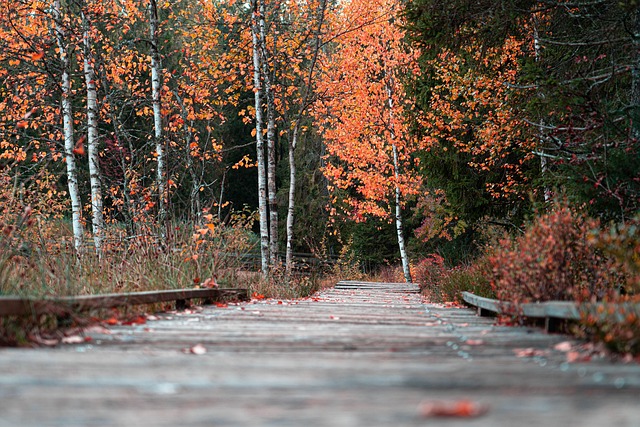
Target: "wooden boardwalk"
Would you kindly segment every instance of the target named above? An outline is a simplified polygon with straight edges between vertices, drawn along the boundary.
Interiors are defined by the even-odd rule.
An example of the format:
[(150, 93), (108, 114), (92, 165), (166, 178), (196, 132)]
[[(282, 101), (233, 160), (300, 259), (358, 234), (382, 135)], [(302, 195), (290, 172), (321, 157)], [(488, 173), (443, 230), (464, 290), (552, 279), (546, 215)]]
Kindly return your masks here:
[[(556, 344), (568, 341), (566, 336), (544, 334), (541, 330), (495, 326), (490, 318), (478, 318), (472, 310), (424, 304), (416, 288), (401, 284), (373, 284), (349, 282), (305, 300), (280, 302), (268, 300), (161, 315), (143, 325), (119, 326), (89, 331), (91, 342), (38, 349), (0, 349), (0, 426), (405, 426), (640, 426), (640, 365), (602, 360), (567, 364), (567, 353)], [(471, 401), (472, 412), (479, 408), (487, 412), (477, 417), (438, 417), (436, 408), (460, 408), (460, 402)], [(456, 409), (453, 415), (464, 415)]]

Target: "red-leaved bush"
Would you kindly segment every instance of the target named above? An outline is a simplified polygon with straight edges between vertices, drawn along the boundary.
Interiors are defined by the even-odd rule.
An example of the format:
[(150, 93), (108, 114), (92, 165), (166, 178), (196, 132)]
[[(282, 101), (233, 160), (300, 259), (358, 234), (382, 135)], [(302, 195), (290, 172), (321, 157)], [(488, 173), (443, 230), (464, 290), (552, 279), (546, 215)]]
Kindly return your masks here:
[(586, 218), (568, 207), (560, 207), (550, 213), (537, 217), (534, 223), (530, 225), (524, 234), (514, 239), (502, 239), (499, 246), (489, 258), (492, 276), (491, 282), (499, 299), (516, 303), (521, 303), (554, 300), (598, 301), (615, 291), (621, 283), (621, 276), (616, 272), (615, 264), (600, 253), (589, 241), (589, 233), (599, 226), (598, 221)]
[(486, 260), (483, 258), (476, 260), (473, 264), (457, 266), (453, 268), (447, 268), (444, 258), (437, 254), (432, 254), (420, 261), (414, 268), (414, 277), (422, 292), (430, 302), (438, 303), (449, 302), (462, 302), (462, 292), (467, 291), (485, 297), (493, 298), (494, 294), (489, 285)]

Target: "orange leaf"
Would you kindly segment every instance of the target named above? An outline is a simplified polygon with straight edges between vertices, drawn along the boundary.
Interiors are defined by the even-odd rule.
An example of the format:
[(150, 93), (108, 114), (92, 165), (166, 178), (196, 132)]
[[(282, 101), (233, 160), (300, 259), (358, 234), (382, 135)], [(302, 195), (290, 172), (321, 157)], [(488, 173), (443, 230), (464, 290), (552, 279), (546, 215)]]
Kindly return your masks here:
[(44, 51), (40, 50), (40, 51), (32, 53), (31, 55), (31, 59), (35, 61), (42, 59), (44, 56)]

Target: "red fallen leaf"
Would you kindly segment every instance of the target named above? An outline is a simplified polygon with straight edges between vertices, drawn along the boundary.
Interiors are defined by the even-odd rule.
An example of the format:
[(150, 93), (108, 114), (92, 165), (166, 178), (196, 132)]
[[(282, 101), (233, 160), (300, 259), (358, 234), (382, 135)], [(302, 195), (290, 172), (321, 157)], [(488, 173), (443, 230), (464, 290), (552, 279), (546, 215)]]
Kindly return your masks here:
[(559, 343), (554, 346), (554, 349), (561, 352), (566, 352), (564, 353), (571, 351), (572, 347), (572, 346), (571, 342), (567, 341), (564, 341)]
[(523, 349), (514, 349), (514, 352), (517, 357), (529, 357), (546, 356), (547, 352), (545, 351), (532, 348), (525, 348)]
[(223, 308), (228, 307), (228, 304), (223, 302), (217, 302), (215, 303), (216, 307)]
[(418, 410), (422, 417), (456, 417), (467, 418), (478, 417), (488, 412), (489, 407), (486, 405), (471, 401), (466, 399), (450, 402), (434, 401), (425, 401), (421, 403)]
[(266, 298), (265, 295), (261, 294), (259, 294), (256, 292), (255, 291), (252, 295), (253, 298), (255, 299), (262, 300)]
[(56, 346), (60, 341), (59, 339), (55, 338), (44, 338), (37, 334), (29, 334), (28, 336), (29, 340), (39, 345), (47, 346), (49, 347)]
[(183, 350), (184, 353), (188, 353), (198, 355), (204, 355), (207, 351), (206, 347), (205, 347), (201, 344), (196, 344), (190, 348), (186, 349)]
[(282, 305), (284, 303), (282, 301), (278, 301), (277, 303), (278, 305)]
[(140, 315), (128, 320), (122, 322), (122, 325), (134, 325), (145, 324), (147, 320), (145, 316)]
[(108, 329), (100, 325), (93, 325), (88, 327), (83, 330), (85, 334), (101, 334), (108, 335), (112, 334), (111, 330)]
[(116, 317), (111, 317), (105, 321), (106, 324), (111, 325), (117, 325), (119, 321), (118, 320)]
[(73, 335), (71, 336), (63, 337), (60, 341), (64, 344), (75, 344), (84, 343), (86, 338), (79, 335)]
[(566, 358), (568, 363), (585, 362), (587, 362), (591, 360), (591, 356), (587, 354), (581, 354), (580, 352), (574, 351), (570, 351), (566, 353)]

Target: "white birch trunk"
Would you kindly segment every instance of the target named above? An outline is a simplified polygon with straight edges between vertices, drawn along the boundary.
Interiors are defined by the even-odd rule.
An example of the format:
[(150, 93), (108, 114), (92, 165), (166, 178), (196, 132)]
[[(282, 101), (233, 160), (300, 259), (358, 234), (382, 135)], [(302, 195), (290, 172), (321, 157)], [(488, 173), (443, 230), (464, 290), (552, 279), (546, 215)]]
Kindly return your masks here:
[(299, 135), (299, 129), (310, 99), (314, 73), (321, 44), (321, 37), (327, 4), (327, 0), (322, 0), (318, 7), (318, 14), (317, 19), (318, 25), (314, 37), (314, 55), (310, 65), (306, 83), (304, 95), (301, 100), (298, 113), (293, 124), (293, 135), (289, 142), (289, 153), (288, 157), (290, 170), (286, 230), (286, 246), (285, 269), (287, 277), (291, 274), (293, 267), (293, 247), (295, 212), (295, 199), (297, 170), (295, 162), (295, 153), (297, 146)]
[(258, 173), (258, 188), (261, 253), (261, 269), (265, 278), (269, 272), (269, 233), (268, 226), (267, 193), (263, 127), (262, 106), (262, 91), (260, 54), (259, 31), (259, 9), (257, 3), (260, 0), (252, 0), (252, 49), (253, 55), (254, 77), (255, 114), (256, 118), (256, 142)]
[(72, 214), (72, 224), (74, 239), (74, 246), (77, 254), (82, 256), (83, 246), (82, 205), (78, 187), (77, 169), (74, 152), (75, 147), (73, 123), (73, 115), (71, 101), (71, 86), (69, 74), (69, 60), (66, 43), (66, 34), (62, 24), (62, 16), (60, 0), (55, 0), (53, 4), (53, 11), (55, 23), (55, 30), (62, 70), (61, 83), (62, 95), (61, 104), (63, 123), (65, 157), (69, 195), (71, 200)]
[[(545, 137), (544, 122), (541, 118), (538, 128), (539, 152), (541, 170), (541, 174), (544, 179), (548, 172), (548, 160), (544, 148)], [(533, 26), (535, 63), (540, 60), (541, 49), (537, 18), (534, 16), (534, 26)], [(543, 189), (545, 203), (549, 203), (552, 198), (551, 189), (545, 185)], [(544, 94), (538, 90), (537, 96), (544, 99)]]
[(402, 214), (401, 191), (399, 184), (400, 172), (399, 158), (397, 146), (395, 142), (396, 138), (395, 131), (393, 125), (393, 94), (392, 83), (388, 82), (386, 84), (388, 106), (390, 113), (390, 135), (392, 142), (392, 149), (395, 184), (395, 219), (398, 243), (399, 249), (405, 281), (408, 283), (412, 282), (409, 259), (407, 254), (404, 236), (404, 228)]
[(260, 2), (260, 19), (259, 23), (260, 33), (259, 41), (261, 56), (262, 75), (264, 84), (264, 92), (266, 100), (267, 126), (267, 181), (269, 224), (269, 241), (270, 265), (276, 265), (278, 261), (278, 215), (276, 179), (276, 160), (275, 137), (275, 103), (271, 77), (272, 75), (269, 62), (269, 56), (267, 48), (266, 35), (265, 10), (263, 1)]
[(395, 142), (392, 146), (393, 153), (394, 171), (396, 185), (395, 186), (395, 219), (398, 242), (404, 277), (407, 283), (412, 283), (411, 271), (404, 238), (404, 230), (402, 214), (401, 195), (401, 191), (398, 184), (399, 180), (399, 169), (398, 152)]
[(148, 8), (150, 21), (151, 55), (152, 102), (154, 121), (154, 133), (157, 167), (156, 176), (156, 180), (158, 191), (158, 220), (161, 230), (164, 228), (167, 214), (166, 207), (167, 196), (166, 191), (166, 171), (161, 109), (161, 64), (158, 43), (158, 13), (156, 0), (150, 0)]
[(293, 136), (289, 145), (289, 152), (288, 156), (290, 173), (289, 180), (289, 186), (288, 203), (286, 229), (287, 233), (286, 240), (286, 247), (285, 270), (287, 277), (291, 274), (293, 266), (293, 232), (295, 216), (295, 203), (296, 177), (297, 171), (295, 161), (295, 150), (298, 141), (299, 127), (296, 123), (293, 133)]
[(633, 44), (635, 56), (632, 68), (632, 83), (630, 101), (632, 108), (632, 120), (631, 135), (636, 141), (640, 141), (640, 7), (635, 11), (633, 34)]
[(95, 73), (89, 24), (83, 14), (84, 33), (83, 37), (84, 45), (84, 71), (86, 84), (87, 98), (87, 138), (89, 169), (90, 175), (92, 217), (93, 236), (95, 251), (100, 259), (102, 256), (102, 248), (105, 226), (103, 214), (103, 208), (101, 182), (99, 163), (98, 130), (98, 117), (97, 94), (95, 79)]

